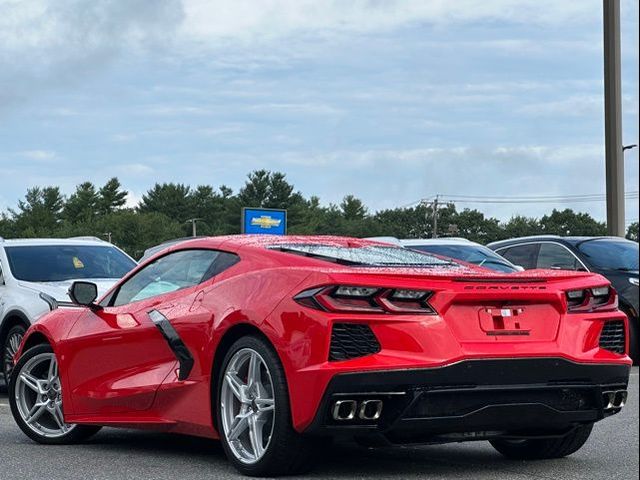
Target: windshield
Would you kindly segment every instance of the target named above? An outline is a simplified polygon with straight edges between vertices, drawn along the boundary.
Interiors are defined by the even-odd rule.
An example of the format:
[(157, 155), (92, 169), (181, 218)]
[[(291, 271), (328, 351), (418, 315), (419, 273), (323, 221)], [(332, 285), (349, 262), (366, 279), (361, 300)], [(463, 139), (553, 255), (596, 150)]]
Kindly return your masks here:
[(14, 277), (19, 280), (33, 282), (54, 282), (81, 279), (102, 279), (121, 278), (137, 264), (119, 250), (110, 246), (60, 245), (48, 245), (46, 246), (13, 246), (5, 248), (10, 269)]
[(518, 270), (511, 263), (488, 248), (478, 245), (437, 245), (406, 245), (407, 248), (435, 254), (456, 259), (477, 265), (494, 270), (507, 273), (515, 272)]
[(604, 269), (627, 271), (637, 271), (639, 267), (639, 248), (638, 243), (626, 240), (604, 239), (598, 239), (596, 240), (589, 240), (577, 245), (578, 250), (586, 256), (589, 262), (597, 268)]
[(308, 244), (281, 244), (268, 247), (275, 250), (306, 256), (344, 265), (376, 267), (422, 267), (459, 266), (456, 263), (419, 252), (398, 247), (388, 246), (369, 246), (354, 248), (328, 245)]

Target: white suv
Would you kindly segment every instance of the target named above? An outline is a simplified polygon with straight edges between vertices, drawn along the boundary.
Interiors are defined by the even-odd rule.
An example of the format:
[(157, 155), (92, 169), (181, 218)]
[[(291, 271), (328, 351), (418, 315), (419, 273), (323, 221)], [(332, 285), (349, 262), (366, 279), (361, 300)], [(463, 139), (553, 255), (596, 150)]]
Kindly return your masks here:
[(88, 279), (97, 284), (100, 294), (104, 293), (121, 277), (136, 266), (136, 262), (121, 250), (111, 244), (94, 237), (79, 237), (68, 239), (25, 239), (5, 240), (0, 237), (0, 379), (4, 376), (7, 383), (13, 366), (13, 357), (27, 328), (43, 314), (55, 307), (56, 302), (69, 302), (68, 289), (74, 280)]

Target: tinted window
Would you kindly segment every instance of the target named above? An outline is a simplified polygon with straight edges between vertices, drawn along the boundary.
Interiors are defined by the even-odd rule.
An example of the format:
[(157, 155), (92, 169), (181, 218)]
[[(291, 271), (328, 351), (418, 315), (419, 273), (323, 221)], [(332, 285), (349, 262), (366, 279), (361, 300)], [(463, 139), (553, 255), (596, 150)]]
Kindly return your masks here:
[(269, 247), (275, 250), (314, 258), (344, 265), (379, 267), (401, 267), (405, 266), (418, 267), (459, 266), (455, 262), (444, 260), (437, 257), (405, 248), (389, 246), (377, 246), (349, 247), (315, 244), (282, 244)]
[(238, 261), (238, 256), (229, 253), (212, 250), (184, 250), (171, 253), (156, 260), (142, 269), (120, 286), (110, 305), (118, 306), (197, 285), (211, 278), (221, 271), (229, 267)]
[(48, 246), (17, 246), (5, 247), (11, 273), (16, 279), (33, 282), (55, 282), (76, 279), (97, 279), (120, 278), (137, 265), (132, 260), (116, 248), (109, 246), (61, 245), (50, 245)]
[(639, 247), (638, 243), (626, 240), (604, 239), (597, 239), (584, 242), (578, 245), (578, 249), (587, 257), (588, 261), (598, 268), (625, 271), (637, 271), (639, 267)]
[(536, 259), (539, 245), (535, 244), (528, 244), (526, 245), (522, 245), (510, 247), (505, 250), (498, 250), (497, 252), (515, 265), (519, 265), (526, 269), (532, 269), (536, 267)]
[(550, 269), (576, 270), (581, 267), (575, 256), (563, 246), (552, 243), (541, 243), (538, 255), (537, 264), (537, 268)]
[(486, 247), (470, 244), (472, 245), (405, 245), (411, 249), (431, 253), (460, 260), (487, 268), (502, 272), (516, 272), (516, 268), (508, 263), (501, 257), (491, 250)]

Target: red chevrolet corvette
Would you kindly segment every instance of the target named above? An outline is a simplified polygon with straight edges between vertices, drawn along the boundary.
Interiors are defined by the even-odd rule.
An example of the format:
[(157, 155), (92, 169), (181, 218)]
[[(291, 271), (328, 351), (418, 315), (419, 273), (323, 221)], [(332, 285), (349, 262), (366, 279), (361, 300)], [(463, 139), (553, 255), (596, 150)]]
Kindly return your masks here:
[(95, 285), (77, 281), (69, 291), (75, 306), (51, 304), (53, 311), (29, 329), (18, 352), (10, 386), (11, 410), (20, 428), (32, 439), (47, 444), (78, 442), (97, 432), (101, 426), (146, 428), (220, 439), (230, 462), (249, 476), (287, 474), (307, 468), (318, 439), (345, 435), (370, 444), (432, 443), (487, 439), (502, 454), (516, 458), (554, 458), (572, 454), (585, 443), (595, 422), (620, 411), (626, 401), (629, 370), (626, 316), (617, 310), (617, 295), (603, 276), (575, 271), (531, 271), (504, 275), (434, 256), (370, 241), (333, 237), (232, 236), (191, 240), (173, 245), (140, 265), (97, 302)]

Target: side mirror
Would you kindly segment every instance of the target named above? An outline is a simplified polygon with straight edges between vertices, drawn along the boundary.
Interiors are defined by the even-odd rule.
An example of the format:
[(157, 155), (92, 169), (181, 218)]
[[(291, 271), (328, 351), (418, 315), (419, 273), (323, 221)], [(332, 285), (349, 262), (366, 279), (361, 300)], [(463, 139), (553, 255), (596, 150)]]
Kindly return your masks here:
[(74, 304), (93, 308), (99, 307), (94, 302), (98, 295), (97, 285), (91, 282), (81, 281), (75, 281), (69, 289), (68, 294)]

